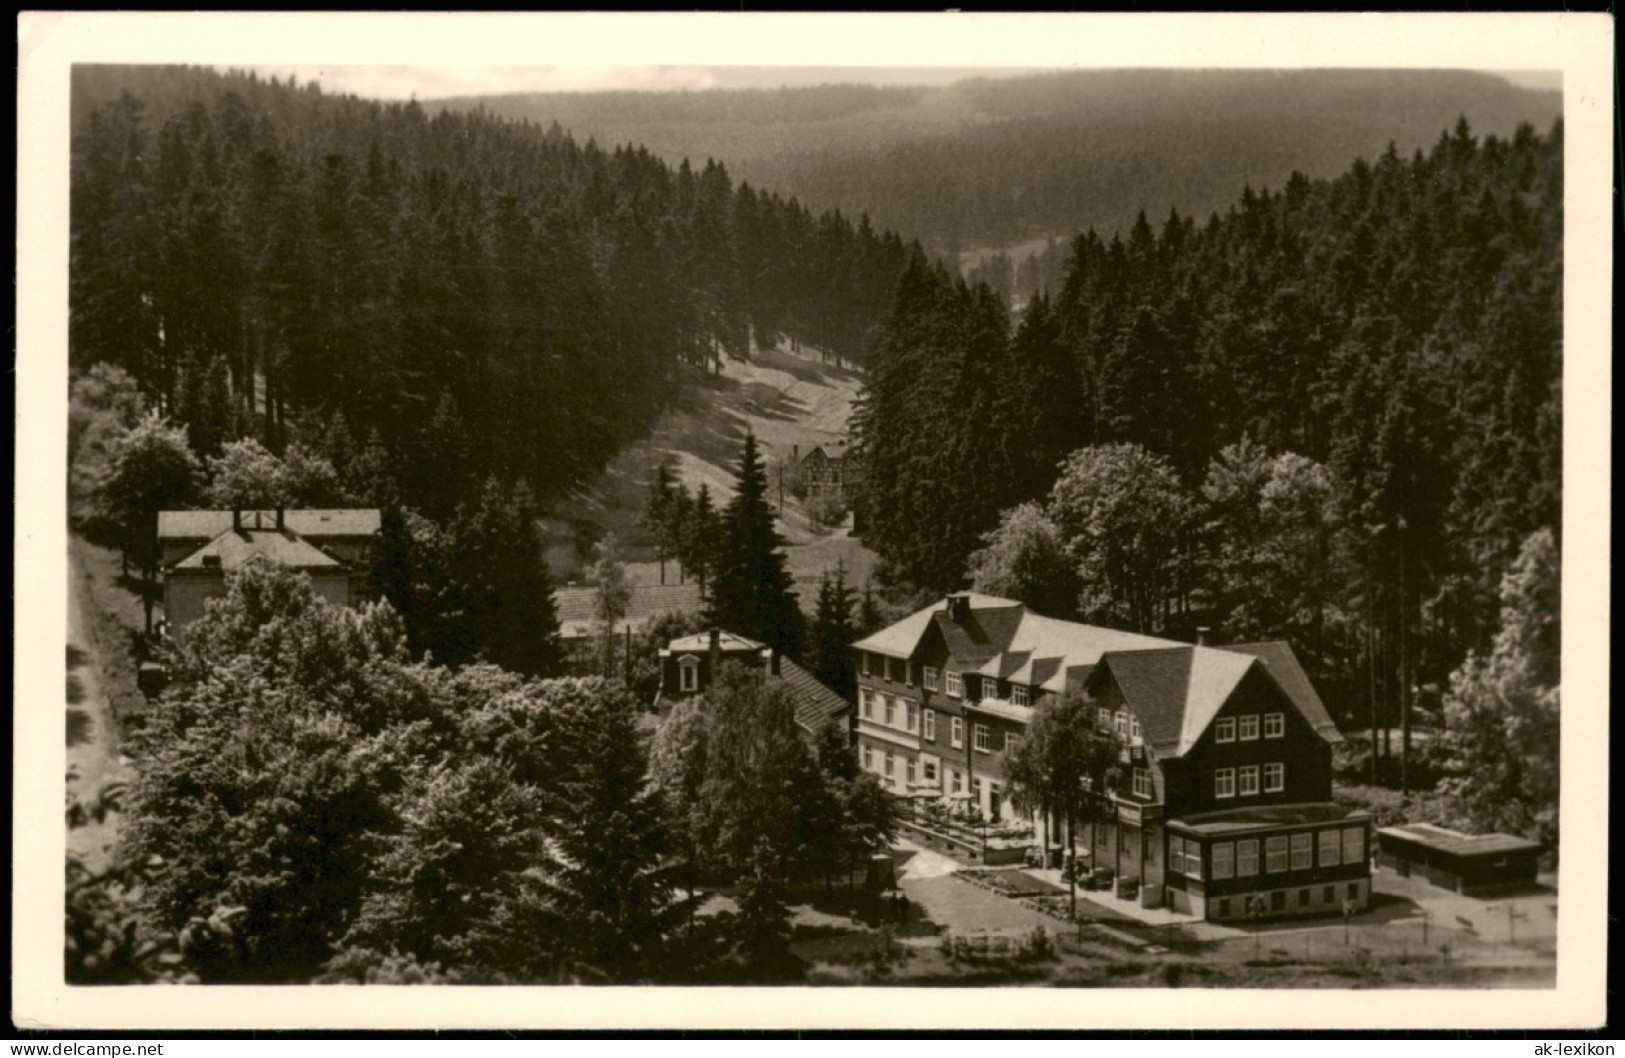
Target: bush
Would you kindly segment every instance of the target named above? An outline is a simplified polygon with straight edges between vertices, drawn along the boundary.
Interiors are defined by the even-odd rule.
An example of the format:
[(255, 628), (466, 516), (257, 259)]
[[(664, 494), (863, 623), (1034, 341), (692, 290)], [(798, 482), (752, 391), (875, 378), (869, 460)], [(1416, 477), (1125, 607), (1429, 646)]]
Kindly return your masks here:
[(838, 494), (822, 493), (811, 498), (807, 503), (807, 510), (810, 517), (819, 525), (835, 529), (844, 523), (850, 510)]

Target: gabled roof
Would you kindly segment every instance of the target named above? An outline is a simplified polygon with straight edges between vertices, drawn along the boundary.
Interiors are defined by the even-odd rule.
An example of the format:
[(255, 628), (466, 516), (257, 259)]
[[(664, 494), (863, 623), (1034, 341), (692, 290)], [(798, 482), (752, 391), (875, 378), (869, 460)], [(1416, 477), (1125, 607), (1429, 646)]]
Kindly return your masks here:
[(234, 530), (228, 529), (174, 565), (175, 570), (201, 570), (212, 567), (204, 561), (209, 558), (219, 558), (219, 570), (231, 571), (254, 559), (262, 559), (290, 569), (341, 568), (343, 564), (290, 531), (250, 529)]
[[(303, 537), (350, 536), (371, 536), (379, 531), (382, 516), (377, 508), (362, 509), (288, 509), (284, 511), (284, 527)], [(233, 527), (233, 512), (229, 510), (160, 511), (158, 521), (158, 536), (160, 540), (212, 539)], [(275, 510), (245, 510), (241, 512), (242, 523), (249, 528), (275, 528)]]
[[(855, 649), (906, 659), (914, 653), (927, 629), (931, 627), (937, 615), (943, 612), (948, 602), (946, 598), (916, 612), (854, 644)], [(975, 593), (967, 593), (972, 613), (999, 608), (1020, 608), (1021, 604), (1012, 600)]]
[(955, 620), (942, 610), (933, 614), (933, 624), (942, 636), (951, 655), (963, 665), (972, 665), (996, 656), (1006, 650), (1020, 623), (1024, 610), (1018, 605), (1009, 607), (981, 609), (972, 609), (963, 620)]
[(1157, 650), (1114, 652), (1102, 657), (1101, 667), (1110, 671), (1129, 706), (1140, 721), (1145, 739), (1160, 756), (1179, 756), (1191, 749), (1255, 662), (1253, 657), (1205, 647), (1186, 646)]
[(809, 733), (815, 733), (830, 720), (838, 720), (851, 711), (851, 704), (822, 683), (811, 673), (788, 657), (780, 657), (780, 677), (789, 689), (795, 701), (796, 722)]
[[(710, 646), (710, 636), (709, 631), (672, 640), (660, 652), (661, 656), (681, 652), (699, 652), (708, 651)], [(718, 640), (720, 651), (733, 653), (759, 651), (767, 649), (766, 644), (726, 631), (719, 633)]]
[[(659, 614), (670, 612), (694, 613), (701, 609), (703, 602), (697, 581), (684, 584), (652, 585), (631, 585), (625, 614), (615, 625), (616, 632), (624, 634), (625, 630), (639, 631), (647, 621)], [(566, 639), (580, 638), (594, 634), (596, 621), (594, 587), (557, 588), (554, 595), (560, 626), (560, 637)]]
[(1249, 654), (1259, 659), (1278, 685), (1294, 703), (1313, 729), (1327, 742), (1340, 743), (1343, 738), (1290, 645), (1282, 640), (1256, 643), (1229, 645), (1224, 650)]

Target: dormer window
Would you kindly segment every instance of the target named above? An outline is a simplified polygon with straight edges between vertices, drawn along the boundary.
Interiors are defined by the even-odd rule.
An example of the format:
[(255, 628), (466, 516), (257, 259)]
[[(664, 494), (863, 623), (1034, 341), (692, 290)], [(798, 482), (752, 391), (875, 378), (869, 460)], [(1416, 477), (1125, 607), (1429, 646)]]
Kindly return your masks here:
[(690, 693), (698, 690), (698, 671), (699, 661), (697, 657), (691, 656), (685, 656), (679, 660), (679, 684), (681, 692)]
[(953, 698), (961, 698), (963, 694), (963, 681), (960, 672), (950, 671), (945, 674), (946, 686), (946, 693)]
[(1025, 707), (1029, 705), (1029, 695), (1028, 688), (1018, 685), (1012, 685), (1010, 697), (1011, 703), (1015, 705)]
[(923, 685), (926, 690), (934, 692), (938, 690), (938, 670), (933, 667), (927, 666), (923, 668)]

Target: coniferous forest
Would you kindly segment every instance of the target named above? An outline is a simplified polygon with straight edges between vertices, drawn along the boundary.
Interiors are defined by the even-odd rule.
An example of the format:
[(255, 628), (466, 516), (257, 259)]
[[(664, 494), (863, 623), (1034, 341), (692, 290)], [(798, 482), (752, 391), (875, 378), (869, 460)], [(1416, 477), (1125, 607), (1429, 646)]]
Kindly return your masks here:
[(1487, 652), (1500, 622), (1501, 585), (1533, 533), (1562, 531), (1562, 127), (1478, 139), (1463, 121), (1427, 151), (1358, 161), (1334, 181), (1295, 176), (1278, 190), (1252, 190), (1206, 224), (1174, 213), (1155, 226), (1142, 214), (1125, 239), (1085, 233), (1073, 240), (1062, 285), (1012, 319), (1000, 299), (914, 254), (872, 352), (858, 428), (867, 458), (867, 538), (898, 582), (937, 593), (964, 585), (1048, 594), (1086, 619), (1191, 639), (1206, 625), (1222, 640), (1287, 637), (1310, 659), (1327, 700), (1357, 727), (1406, 693), (1436, 708), (1468, 651)]
[(363, 440), (376, 430), (403, 491), (430, 516), (445, 517), (463, 497), (459, 485), (495, 476), (525, 481), (544, 504), (590, 479), (622, 444), (641, 433), (671, 397), (683, 364), (704, 365), (788, 338), (858, 361), (906, 258), (902, 240), (835, 213), (819, 214), (732, 181), (720, 163), (672, 168), (640, 149), (577, 144), (565, 132), (476, 114), (427, 116), (421, 106), (325, 96), (316, 88), (194, 68), (78, 67), (74, 73), (71, 362), (76, 371), (107, 361), (134, 375), (148, 406), (185, 425), (203, 458), (236, 436), (259, 435), (276, 451), (310, 419)]

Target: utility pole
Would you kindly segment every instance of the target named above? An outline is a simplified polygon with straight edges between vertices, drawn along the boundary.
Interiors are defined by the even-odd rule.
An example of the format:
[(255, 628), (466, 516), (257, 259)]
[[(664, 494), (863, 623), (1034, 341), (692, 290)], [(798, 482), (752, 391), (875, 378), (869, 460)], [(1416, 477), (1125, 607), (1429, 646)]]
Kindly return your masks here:
[(1400, 638), (1401, 714), (1402, 729), (1401, 748), (1401, 788), (1402, 800), (1409, 797), (1409, 766), (1411, 743), (1411, 683), (1408, 665), (1408, 600), (1406, 570), (1406, 521), (1401, 515), (1397, 521), (1399, 554), (1400, 606), (1399, 634)]

